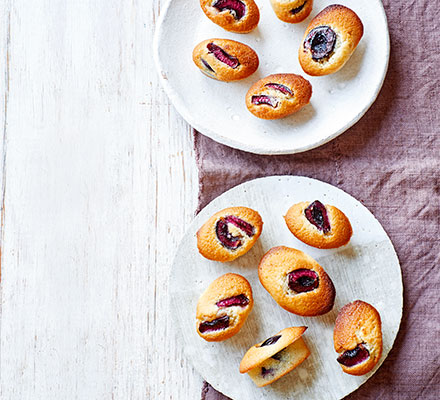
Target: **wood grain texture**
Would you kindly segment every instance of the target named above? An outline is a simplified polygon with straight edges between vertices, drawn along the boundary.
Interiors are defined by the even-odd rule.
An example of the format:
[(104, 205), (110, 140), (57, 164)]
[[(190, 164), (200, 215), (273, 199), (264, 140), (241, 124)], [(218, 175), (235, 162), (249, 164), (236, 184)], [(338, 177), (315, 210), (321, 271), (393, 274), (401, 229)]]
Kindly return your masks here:
[(163, 2), (153, 1), (80, 0), (71, 2), (44, 0), (3, 2), (0, 33), (1, 63), (1, 158), (3, 199), (1, 249), (1, 361), (0, 398), (8, 399), (195, 399), (200, 397), (201, 379), (188, 364), (175, 342), (172, 321), (168, 316), (168, 275), (175, 249), (196, 208), (197, 174), (193, 160), (190, 127), (177, 115), (159, 86), (152, 60), (151, 43), (156, 20)]

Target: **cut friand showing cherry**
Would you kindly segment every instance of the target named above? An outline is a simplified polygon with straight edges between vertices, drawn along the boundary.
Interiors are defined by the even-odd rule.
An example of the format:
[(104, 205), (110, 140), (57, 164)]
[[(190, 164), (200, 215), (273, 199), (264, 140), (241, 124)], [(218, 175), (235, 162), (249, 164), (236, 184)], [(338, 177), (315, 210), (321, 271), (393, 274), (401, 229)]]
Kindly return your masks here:
[(291, 290), (297, 293), (302, 293), (311, 291), (316, 289), (319, 285), (319, 279), (318, 274), (314, 271), (310, 269), (300, 268), (302, 269), (295, 270), (288, 274), (288, 285)]
[(336, 42), (336, 34), (334, 30), (328, 26), (319, 26), (310, 31), (306, 38), (304, 42), (304, 48), (310, 51), (312, 55), (312, 59), (316, 61), (324, 59), (330, 57), (334, 49)]
[[(258, 105), (265, 104), (270, 106), (274, 108), (277, 108), (279, 104), (279, 98), (277, 97), (265, 95), (254, 95), (251, 100), (252, 104)], [(293, 97), (293, 91), (288, 87), (284, 85), (277, 83), (270, 82), (266, 84), (265, 83), (264, 87), (280, 92), (280, 93), (289, 97)]]
[(293, 96), (293, 92), (290, 88), (283, 84), (270, 82), (270, 83), (265, 84), (265, 87), (271, 88), (276, 90), (286, 95), (288, 95)]
[(255, 345), (248, 350), (241, 361), (239, 369), (241, 374), (246, 372), (258, 387), (269, 385), (297, 367), (311, 354), (302, 336), (308, 327), (303, 326), (301, 327), (293, 327), (284, 329), (273, 336)]
[(369, 352), (364, 344), (359, 344), (352, 350), (348, 350), (341, 354), (337, 359), (339, 363), (347, 367), (351, 367), (361, 363), (365, 361), (369, 358)]
[(292, 313), (303, 316), (315, 316), (322, 315), (330, 311), (333, 307), (336, 293), (334, 285), (329, 276), (319, 264), (310, 256), (299, 250), (283, 246), (279, 246), (271, 249), (264, 255), (259, 264), (258, 271), (260, 281), (263, 286), (280, 306), (286, 310)]
[(266, 119), (274, 119), (283, 118), (296, 112), (309, 103), (312, 93), (312, 88), (310, 83), (302, 77), (295, 74), (272, 74), (256, 82), (249, 90), (246, 96), (246, 105), (250, 112), (259, 118)]
[[(217, 238), (222, 245), (226, 248), (230, 250), (234, 250), (238, 248), (243, 245), (243, 236), (241, 232), (244, 232), (245, 235), (250, 238), (255, 234), (255, 230), (252, 225), (233, 215), (229, 215), (219, 219), (216, 224), (216, 234)], [(230, 223), (241, 231), (234, 236), (234, 234), (230, 232)]]
[[(250, 238), (255, 234), (255, 229), (252, 225), (233, 215), (229, 215), (219, 219), (216, 224), (216, 236), (221, 245), (230, 250), (235, 250), (243, 245), (244, 241), (244, 235)], [(229, 231), (231, 225), (240, 230), (235, 235)]]
[(321, 201), (316, 200), (312, 202), (300, 202), (290, 207), (285, 216), (285, 221), (288, 228), (295, 237), (308, 245), (318, 248), (327, 249), (340, 247), (345, 245), (349, 242), (353, 232), (352, 227), (348, 218), (341, 210), (334, 206), (328, 204), (324, 205)]
[(335, 4), (327, 7), (314, 17), (305, 31), (304, 37), (298, 53), (300, 65), (305, 72), (312, 76), (321, 76), (333, 73), (341, 69), (351, 56), (357, 46), (363, 35), (363, 24), (355, 12), (344, 6)]
[(259, 347), (263, 347), (271, 345), (276, 343), (281, 337), (281, 335), (275, 335), (277, 336), (273, 336), (267, 339), (262, 343), (259, 345), (257, 346)]
[(276, 15), (281, 21), (289, 23), (297, 23), (301, 22), (309, 16), (313, 8), (313, 0), (271, 0), (271, 4), (274, 11)]
[(259, 105), (264, 104), (269, 106), (273, 108), (277, 108), (279, 102), (277, 98), (272, 96), (262, 95), (254, 95), (256, 96), (252, 96), (251, 102), (255, 105)]
[(198, 249), (201, 255), (208, 259), (223, 262), (232, 261), (248, 252), (252, 247), (261, 234), (263, 222), (258, 212), (246, 207), (231, 207), (220, 211), (215, 214), (201, 227), (197, 233), (197, 243)]
[(239, 0), (215, 0), (212, 5), (213, 7), (217, 9), (221, 12), (226, 10), (229, 11), (236, 20), (241, 20), (245, 14), (246, 10), (246, 6), (245, 6), (244, 2), (243, 2)]
[(200, 324), (199, 327), (199, 332), (202, 333), (215, 331), (222, 330), (228, 328), (230, 319), (229, 316), (225, 315), (225, 316), (209, 321), (205, 321)]
[(220, 26), (225, 30), (237, 33), (247, 33), (255, 29), (258, 24), (260, 16), (258, 7), (254, 1), (255, 0), (200, 0), (200, 4), (202, 9), (205, 14), (211, 21)]
[(237, 58), (229, 54), (220, 47), (212, 42), (210, 42), (207, 46), (208, 51), (213, 54), (215, 58), (232, 68), (234, 69), (238, 67), (240, 64)]
[(257, 69), (259, 64), (259, 60), (255, 51), (245, 44), (235, 41), (227, 39), (218, 39), (214, 38), (202, 41), (193, 49), (193, 61), (203, 74), (211, 78), (218, 80), (228, 82), (243, 79), (254, 73)]
[(300, 13), (304, 8), (307, 2), (307, 0), (306, 1), (297, 7), (292, 8), (290, 11), (291, 14), (294, 15)]
[(200, 297), (197, 304), (196, 317), (196, 327), (198, 335), (208, 341), (223, 341), (235, 335), (241, 328), (245, 322), (253, 306), (253, 299), (251, 287), (249, 283), (243, 276), (237, 274), (229, 273), (219, 277), (211, 283)]
[(363, 375), (369, 372), (376, 366), (380, 359), (382, 354), (382, 338), (381, 321), (379, 313), (372, 305), (360, 300), (357, 300), (344, 306), (339, 312), (335, 322), (334, 335), (334, 346), (335, 350), (338, 354), (337, 361), (345, 373), (353, 375)]
[(215, 304), (220, 308), (237, 306), (243, 307), (247, 306), (249, 303), (249, 298), (248, 298), (243, 294), (239, 294), (241, 295), (234, 296), (224, 299), (220, 300)]
[(327, 213), (325, 206), (318, 200), (316, 200), (305, 209), (304, 213), (308, 221), (325, 234), (330, 232), (331, 228)]

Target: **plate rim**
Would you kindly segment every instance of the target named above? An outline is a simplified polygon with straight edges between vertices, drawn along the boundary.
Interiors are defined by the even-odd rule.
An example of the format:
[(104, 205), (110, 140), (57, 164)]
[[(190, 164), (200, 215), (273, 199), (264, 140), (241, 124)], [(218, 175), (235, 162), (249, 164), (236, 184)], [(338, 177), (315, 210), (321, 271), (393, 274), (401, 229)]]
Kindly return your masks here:
[(353, 126), (362, 118), (375, 102), (383, 86), (388, 71), (390, 56), (390, 37), (387, 16), (383, 5), (382, 0), (376, 0), (381, 11), (381, 15), (385, 22), (386, 34), (386, 59), (381, 78), (376, 87), (372, 96), (363, 109), (341, 128), (325, 138), (300, 147), (295, 147), (280, 149), (270, 149), (270, 150), (253, 145), (251, 140), (246, 143), (227, 137), (217, 133), (208, 127), (198, 123), (186, 107), (177, 94), (168, 80), (160, 59), (159, 48), (163, 28), (169, 9), (174, 1), (179, 0), (168, 0), (163, 10), (160, 14), (153, 37), (153, 56), (154, 62), (159, 79), (164, 89), (172, 104), (187, 123), (191, 125), (195, 130), (217, 142), (227, 146), (251, 153), (263, 155), (283, 155), (301, 153), (321, 146), (331, 141), (346, 131)]
[[(374, 368), (368, 378), (361, 382), (358, 387), (346, 394), (340, 399), (344, 398), (357, 390), (369, 380), (378, 371), (389, 355), (393, 348), (401, 327), (404, 308), (404, 293), (405, 289), (403, 279), (401, 264), (393, 243), (387, 232), (381, 223), (370, 210), (358, 199), (346, 191), (336, 186), (324, 181), (314, 178), (298, 175), (272, 175), (268, 176), (251, 179), (236, 185), (215, 197), (201, 209), (199, 213), (193, 218), (178, 244), (175, 255), (174, 255), (168, 277), (169, 287), (168, 294), (169, 298), (168, 313), (173, 316), (176, 310), (173, 306), (173, 298), (174, 292), (171, 283), (171, 277), (180, 249), (184, 245), (183, 240), (188, 235), (192, 225), (202, 218), (202, 212), (219, 198), (240, 187), (255, 181), (263, 181), (269, 179), (295, 179), (299, 178), (318, 182), (325, 185), (342, 192), (351, 197), (363, 207), (367, 210), (378, 224), (391, 244), (392, 251), (397, 261), (399, 268), (399, 283), (401, 288), (400, 295), (400, 304), (401, 304), (399, 320), (396, 326), (396, 332), (389, 349), (387, 353), (383, 353), (380, 361)], [(182, 345), (183, 353), (185, 358), (198, 374), (216, 390), (223, 394), (220, 389), (206, 379), (204, 375), (193, 363), (190, 357), (187, 356), (185, 349), (183, 337), (177, 333), (180, 328), (174, 326), (173, 331), (176, 338)]]

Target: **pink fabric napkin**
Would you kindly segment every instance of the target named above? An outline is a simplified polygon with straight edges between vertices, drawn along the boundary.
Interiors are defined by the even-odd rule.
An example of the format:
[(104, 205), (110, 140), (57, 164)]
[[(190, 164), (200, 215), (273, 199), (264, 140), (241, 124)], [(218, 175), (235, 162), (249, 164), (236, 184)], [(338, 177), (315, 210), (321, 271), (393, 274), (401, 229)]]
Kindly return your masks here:
[[(257, 177), (287, 174), (313, 177), (332, 184), (348, 192), (370, 209), (386, 230), (395, 246), (401, 263), (404, 285), (404, 312), (400, 330), (393, 349), (377, 373), (348, 398), (353, 399), (440, 399), (440, 300), (440, 111), (440, 1), (424, 0), (401, 2), (384, 0), (389, 23), (392, 47), (389, 71), (383, 88), (376, 102), (364, 117), (351, 129), (325, 146), (305, 153), (288, 156), (259, 156), (235, 150), (217, 143), (195, 132), (195, 147), (200, 176), (199, 209), (224, 191), (240, 183)], [(205, 383), (202, 392), (202, 400), (222, 400), (227, 399)]]

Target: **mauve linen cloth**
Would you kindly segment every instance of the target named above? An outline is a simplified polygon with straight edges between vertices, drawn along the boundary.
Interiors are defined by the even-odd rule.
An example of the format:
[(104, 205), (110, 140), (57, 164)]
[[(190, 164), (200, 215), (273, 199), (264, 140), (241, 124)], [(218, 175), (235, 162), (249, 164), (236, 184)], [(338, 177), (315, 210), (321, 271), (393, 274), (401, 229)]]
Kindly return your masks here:
[[(211, 200), (231, 187), (254, 178), (272, 175), (301, 175), (325, 181), (344, 190), (362, 202), (378, 219), (391, 238), (401, 263), (404, 286), (404, 307), (402, 323), (393, 348), (379, 370), (362, 386), (346, 398), (354, 399), (440, 399), (440, 322), (439, 318), (440, 268), (440, 138), (439, 129), (440, 83), (440, 0), (395, 1), (385, 0), (384, 4), (388, 18), (391, 40), (391, 54), (389, 70), (384, 85), (376, 102), (362, 119), (344, 134), (322, 147), (301, 154), (285, 156), (259, 156), (226, 147), (195, 132), (195, 146), (200, 181), (199, 210)], [(202, 400), (226, 400), (206, 382), (202, 389)]]

